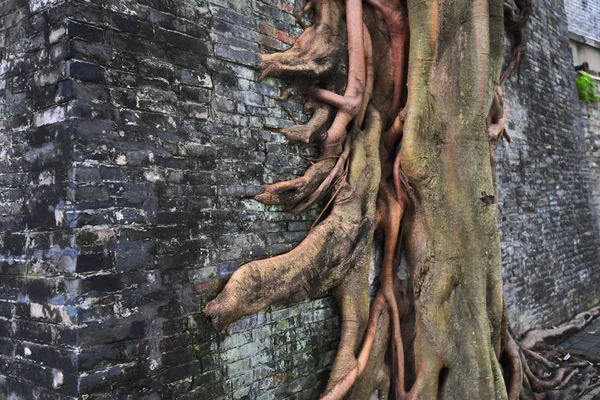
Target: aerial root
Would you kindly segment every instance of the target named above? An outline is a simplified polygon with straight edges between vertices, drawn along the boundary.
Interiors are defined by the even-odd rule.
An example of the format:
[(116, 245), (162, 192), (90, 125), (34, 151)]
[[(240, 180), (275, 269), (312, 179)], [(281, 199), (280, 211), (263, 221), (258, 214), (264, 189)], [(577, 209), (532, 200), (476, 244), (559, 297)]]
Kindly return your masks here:
[(521, 340), (521, 346), (527, 349), (532, 349), (538, 345), (541, 344), (559, 340), (567, 335), (580, 331), (586, 324), (596, 317), (600, 315), (600, 305), (577, 315), (570, 321), (555, 328), (544, 330), (534, 330), (527, 332)]
[[(273, 304), (278, 304), (323, 296), (334, 288), (342, 294), (336, 295), (345, 316), (343, 320), (351, 328), (348, 334), (358, 339), (362, 338), (361, 323), (352, 329), (353, 321), (359, 320), (362, 314), (356, 311), (357, 307), (343, 304), (364, 298), (366, 305), (363, 330), (368, 320), (368, 296), (361, 296), (368, 290), (360, 285), (368, 285), (368, 263), (370, 259), (370, 247), (375, 227), (375, 212), (376, 190), (380, 177), (378, 146), (381, 130), (381, 120), (374, 110), (368, 114), (365, 130), (352, 143), (360, 157), (353, 157), (350, 161), (351, 168), (348, 174), (348, 184), (343, 187), (344, 201), (336, 202), (327, 218), (312, 230), (300, 244), (288, 253), (246, 264), (236, 270), (221, 293), (202, 310), (211, 320), (216, 329), (222, 331), (233, 322)], [(351, 334), (353, 329), (361, 333)], [(359, 316), (352, 317), (353, 312)]]
[[(364, 71), (366, 81), (364, 88), (359, 89), (360, 84), (355, 82), (361, 78), (355, 76), (352, 82), (349, 75), (348, 88), (344, 96), (319, 88), (313, 88), (310, 93), (313, 98), (339, 108), (336, 118), (327, 136), (325, 144), (337, 144), (334, 138), (346, 137), (337, 133), (345, 131), (349, 122), (354, 119), (355, 122), (353, 132), (359, 132), (362, 125), (368, 104), (373, 90), (374, 78), (372, 45), (370, 35), (366, 26), (362, 24), (362, 33), (363, 39), (362, 43), (363, 53), (362, 68), (356, 67), (359, 71), (354, 74), (359, 75)], [(300, 213), (321, 199), (340, 175), (350, 154), (352, 135), (346, 139), (343, 151), (334, 167), (316, 190), (302, 203), (295, 208), (294, 213)], [(349, 55), (351, 62), (357, 62), (360, 56), (360, 51), (358, 56)], [(348, 31), (349, 38), (356, 36), (354, 32)]]
[(408, 21), (398, 0), (368, 0), (368, 2), (384, 19), (388, 28), (390, 38), (393, 74), (393, 95), (390, 110), (390, 115), (396, 117), (391, 125), (383, 134), (383, 142), (388, 152), (392, 154), (396, 149), (402, 135), (404, 116), (399, 114), (400, 110), (400, 106), (404, 93), (405, 71), (409, 37), (409, 30)]
[(498, 144), (501, 140), (505, 140), (510, 143), (511, 140), (505, 129), (505, 119), (502, 96), (502, 91), (500, 86), (497, 87), (488, 115), (487, 120), (488, 133), (490, 141), (494, 147), (494, 149), (497, 148)]
[(507, 68), (502, 74), (500, 80), (500, 87), (504, 84), (512, 72), (520, 63), (524, 54), (527, 49), (527, 43), (522, 43), (516, 47), (513, 53), (512, 59)]
[(502, 98), (502, 91), (501, 89), (514, 69), (519, 65), (527, 48), (526, 36), (524, 30), (530, 16), (531, 10), (531, 4), (530, 0), (504, 0), (504, 16), (506, 29), (513, 34), (515, 43), (511, 59), (507, 67), (501, 74), (499, 81), (487, 119), (487, 125), (490, 141), (495, 151), (500, 141), (505, 139), (509, 144), (512, 140), (505, 127), (505, 117)]
[(309, 167), (303, 176), (289, 181), (280, 182), (273, 184), (264, 185), (264, 192), (254, 197), (256, 200), (266, 205), (282, 205), (286, 209), (291, 209), (316, 191), (319, 186), (335, 166), (337, 161), (337, 157), (327, 157), (318, 161)]
[(294, 208), (294, 212), (298, 214), (304, 211), (322, 198), (329, 189), (336, 178), (340, 176), (345, 166), (351, 151), (351, 140), (347, 140), (344, 146), (344, 150), (337, 160), (333, 168), (332, 168), (327, 176), (313, 192), (302, 202)]
[[(349, 372), (332, 387), (323, 394), (320, 400), (340, 400), (348, 393), (356, 382), (365, 372), (366, 368), (369, 363), (374, 363), (379, 361), (382, 365), (383, 369), (387, 370), (384, 361), (386, 343), (379, 343), (381, 339), (378, 340), (378, 334), (381, 335), (381, 319), (386, 315), (386, 324), (390, 323), (389, 319), (392, 318), (390, 305), (383, 291), (379, 290), (371, 306), (368, 322), (361, 348), (358, 356), (356, 364)], [(381, 386), (379, 398), (383, 398), (387, 399), (387, 390), (390, 385), (389, 375), (386, 373), (379, 378), (378, 386)], [(397, 399), (403, 399), (406, 395), (403, 389), (399, 391)], [(364, 394), (371, 395), (372, 391), (356, 388)], [(394, 339), (388, 344), (394, 347)], [(404, 316), (399, 314), (399, 319)], [(401, 337), (395, 339), (401, 341)]]
[(286, 137), (289, 142), (293, 144), (300, 144), (319, 143), (325, 140), (326, 136), (326, 125), (331, 122), (331, 118), (333, 115), (333, 108), (326, 105), (319, 105), (314, 111), (310, 119), (306, 124), (300, 125), (294, 125), (280, 130), (279, 132)]
[(300, 25), (302, 29), (306, 29), (306, 25), (301, 20), (304, 16), (306, 14), (311, 10), (313, 9), (314, 5), (313, 0), (309, 0), (305, 5), (301, 11), (295, 15), (295, 22), (299, 25)]
[(403, 94), (403, 84), (405, 76), (405, 67), (407, 55), (409, 35), (409, 28), (408, 21), (400, 4), (399, 0), (367, 0), (367, 3), (371, 5), (384, 19), (388, 28), (390, 39), (394, 83), (393, 91), (393, 95), (390, 115), (397, 115), (400, 109), (400, 104)]
[(385, 310), (386, 303), (384, 297), (378, 294), (372, 304), (365, 334), (360, 352), (355, 366), (341, 379), (332, 387), (322, 395), (321, 400), (340, 400), (348, 393), (358, 378), (364, 371), (374, 343), (381, 313)]
[(313, 0), (302, 11), (297, 21), (307, 12), (311, 9), (315, 12), (314, 24), (306, 29), (290, 48), (284, 52), (268, 54), (260, 54), (260, 63), (258, 68), (261, 72), (258, 80), (260, 81), (267, 77), (280, 77), (288, 75), (295, 79), (306, 78), (316, 80), (331, 73), (338, 73), (337, 68), (344, 57), (343, 52), (346, 36), (341, 23), (344, 14), (343, 5), (337, 1)]
[(337, 108), (342, 111), (350, 114), (353, 116), (358, 114), (359, 103), (361, 99), (357, 97), (353, 97), (343, 96), (329, 90), (318, 88), (312, 88), (309, 92), (309, 96), (313, 99), (332, 106)]
[(381, 182), (379, 187), (378, 212), (385, 215), (377, 219), (383, 223), (380, 228), (384, 234), (384, 247), (382, 268), (380, 277), (381, 291), (389, 307), (391, 322), (392, 373), (394, 377), (396, 397), (401, 398), (405, 395), (404, 380), (404, 352), (400, 324), (400, 316), (393, 283), (397, 261), (396, 256), (401, 223), (407, 204), (407, 197), (403, 193), (398, 200), (389, 184)]
[(346, 0), (346, 23), (348, 43), (348, 74), (346, 88), (343, 96), (327, 90), (318, 88), (312, 90), (312, 95), (321, 101), (334, 105), (339, 108), (327, 135), (326, 143), (343, 143), (345, 139), (347, 126), (360, 112), (365, 91), (366, 73), (365, 45), (364, 40), (365, 36), (364, 32), (362, 0)]
[(574, 376), (580, 371), (578, 370), (580, 369), (576, 368), (570, 372), (562, 381), (556, 388), (558, 390), (564, 389), (569, 383)]
[(399, 149), (394, 160), (393, 171), (393, 179), (394, 191), (397, 201), (406, 205), (410, 204), (414, 204), (416, 201), (413, 188), (411, 187), (407, 174), (402, 170), (400, 153)]
[(550, 389), (554, 389), (562, 383), (566, 372), (565, 368), (559, 368), (552, 379), (546, 380), (538, 378), (531, 370), (523, 355), (521, 361), (523, 366), (524, 372), (530, 384), (532, 389), (538, 391), (542, 391)]
[(377, 328), (371, 349), (363, 371), (354, 386), (353, 391), (349, 394), (349, 398), (354, 399), (371, 399), (376, 390), (378, 393), (377, 400), (388, 400), (391, 384), (390, 369), (386, 362), (386, 353), (388, 352), (389, 344), (390, 316), (385, 306), (381, 311)]
[(587, 386), (588, 387), (583, 388), (577, 396), (576, 399), (580, 399), (581, 398), (592, 391), (593, 390), (599, 387), (600, 387), (600, 380), (597, 381), (597, 382)]
[(380, 277), (380, 288), (371, 308), (366, 331), (356, 365), (332, 387), (324, 395), (321, 400), (337, 400), (343, 398), (361, 375), (370, 356), (380, 316), (385, 309), (389, 312), (391, 329), (392, 371), (395, 383), (396, 398), (400, 399), (406, 396), (404, 385), (404, 350), (401, 333), (400, 322), (401, 317), (393, 284), (394, 268), (398, 261), (396, 257), (401, 220), (408, 203), (408, 196), (405, 191), (407, 186), (398, 184), (397, 193), (393, 190), (391, 185), (380, 182), (377, 203), (378, 214), (377, 219), (377, 229), (384, 232), (384, 256), (382, 270)]
[(520, 355), (518, 346), (510, 334), (507, 331), (505, 339), (503, 337), (504, 350), (509, 359), (510, 371), (510, 381), (507, 385), (508, 400), (518, 400), (520, 395), (524, 372), (523, 367), (522, 360)]
[(397, 115), (389, 129), (385, 131), (382, 135), (382, 140), (385, 147), (388, 152), (393, 154), (393, 153), (397, 148), (402, 135), (404, 124), (404, 117), (401, 112)]
[(515, 42), (515, 46), (509, 64), (506, 69), (501, 75), (499, 83), (502, 87), (512, 72), (520, 63), (527, 48), (526, 36), (524, 30), (531, 13), (531, 0), (504, 0), (504, 6), (505, 26), (508, 31), (513, 33)]
[(548, 368), (552, 370), (556, 368), (557, 366), (544, 357), (537, 353), (529, 349), (523, 348), (522, 350), (525, 354), (525, 355), (530, 357), (543, 365)]
[[(320, 161), (309, 168), (304, 176), (293, 180), (265, 186), (265, 192), (254, 198), (267, 205), (281, 204), (288, 208), (294, 207), (296, 213), (302, 212), (321, 199), (340, 175), (350, 154), (351, 144), (346, 138), (346, 130), (349, 123), (362, 112), (361, 120), (366, 110), (365, 93), (372, 93), (372, 88), (364, 88), (365, 83), (372, 86), (374, 79), (372, 68), (372, 47), (369, 34), (362, 20), (362, 0), (346, 0), (346, 20), (348, 44), (348, 73), (346, 89), (343, 96), (322, 88), (313, 88), (309, 93), (313, 98), (339, 108), (326, 135), (318, 135), (322, 139)], [(320, 25), (325, 29), (333, 29), (326, 25), (339, 17), (339, 10), (328, 2), (319, 1), (314, 3), (316, 15), (315, 25), (307, 29), (295, 44), (286, 52), (261, 56), (263, 61), (259, 68), (263, 69), (262, 78), (268, 75), (277, 76), (290, 68), (296, 71), (311, 69), (315, 51), (314, 33)], [(311, 142), (329, 120), (330, 115), (323, 112), (316, 113), (306, 127), (294, 126), (280, 131), (290, 140), (307, 143)], [(310, 54), (309, 60), (297, 62), (299, 53)], [(338, 159), (332, 165), (331, 159)], [(361, 128), (358, 123), (355, 128)], [(306, 49), (313, 49), (307, 53)]]
[(363, 38), (365, 58), (366, 78), (365, 89), (362, 98), (362, 103), (359, 112), (355, 119), (355, 128), (361, 130), (366, 112), (366, 111), (371, 99), (375, 79), (375, 75), (373, 63), (373, 48), (370, 34), (365, 24), (363, 22)]
[[(340, 200), (338, 197), (339, 194), (345, 186), (348, 172), (348, 163), (346, 163), (343, 174), (339, 177), (336, 183), (337, 188), (331, 196), (329, 200), (322, 209), (320, 213), (311, 226), (310, 230), (311, 229), (318, 224), (323, 216), (327, 211), (331, 205)], [(352, 196), (352, 191), (350, 191), (348, 196)], [(342, 202), (346, 199), (341, 199)]]
[(293, 96), (297, 94), (297, 89), (293, 87), (288, 87), (284, 89), (282, 89), (280, 95), (276, 97), (275, 96), (275, 100), (281, 101), (285, 101), (289, 99)]
[[(572, 355), (571, 362), (557, 361), (557, 355), (562, 359), (561, 353), (553, 349), (551, 343), (559, 341), (568, 335), (580, 330), (595, 317), (600, 315), (600, 305), (590, 310), (579, 314), (572, 320), (558, 327), (547, 330), (536, 330), (528, 332), (521, 340), (518, 349), (524, 374), (522, 384), (521, 399), (548, 400), (576, 400), (592, 389), (598, 376), (598, 372), (593, 363)], [(507, 351), (507, 346), (503, 343), (503, 348)], [(546, 351), (542, 352), (545, 347)]]

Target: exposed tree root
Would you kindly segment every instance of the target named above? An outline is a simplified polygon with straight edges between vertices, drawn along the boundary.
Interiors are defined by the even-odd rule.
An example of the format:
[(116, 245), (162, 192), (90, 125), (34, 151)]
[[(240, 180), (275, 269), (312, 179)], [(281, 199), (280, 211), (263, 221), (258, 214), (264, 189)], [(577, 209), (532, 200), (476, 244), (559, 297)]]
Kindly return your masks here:
[[(531, 366), (535, 366), (540, 354), (534, 359), (527, 359), (522, 355), (522, 362), (525, 367), (526, 373), (524, 380), (523, 388), (520, 398), (528, 400), (531, 399), (537, 399), (570, 400), (579, 398), (590, 389), (594, 389), (594, 384), (598, 379), (599, 368), (592, 363), (584, 360), (568, 363), (562, 361), (564, 355), (551, 348), (547, 350), (541, 350), (544, 354), (544, 358), (554, 358), (562, 365), (558, 368), (546, 368), (543, 364), (539, 364), (535, 373), (531, 371)], [(546, 378), (538, 378), (543, 375)]]
[(500, 86), (498, 86), (495, 93), (487, 120), (488, 134), (494, 150), (497, 148), (499, 142), (504, 139), (510, 143), (511, 140), (505, 128), (504, 107), (503, 109), (502, 91)]
[(299, 246), (287, 254), (246, 264), (236, 271), (221, 294), (206, 306), (204, 312), (212, 319), (214, 327), (222, 331), (231, 323), (242, 317), (256, 312), (272, 304), (295, 302), (310, 298), (318, 298), (332, 291), (339, 303), (342, 315), (342, 332), (341, 343), (330, 381), (330, 388), (356, 367), (357, 361), (354, 354), (363, 337), (369, 314), (368, 287), (368, 268), (375, 224), (375, 205), (380, 173), (379, 166), (379, 142), (381, 131), (381, 120), (374, 110), (367, 114), (366, 129), (356, 133), (353, 142), (353, 157), (350, 163), (347, 182), (336, 200), (329, 216), (313, 230)]
[[(384, 340), (387, 340), (388, 333), (382, 333), (383, 328), (382, 325), (387, 325), (385, 330), (389, 330), (389, 318), (386, 314), (383, 318), (382, 314), (386, 313), (386, 301), (382, 295), (378, 295), (371, 306), (370, 314), (368, 324), (365, 333), (365, 337), (355, 366), (323, 395), (321, 400), (333, 400), (343, 398), (350, 390), (365, 370), (368, 361), (380, 358), (380, 363), (383, 359), (385, 348), (383, 344)], [(375, 357), (372, 357), (371, 352), (378, 333), (380, 338), (379, 343), (376, 347), (379, 351), (374, 352)], [(388, 372), (387, 383), (389, 388), (389, 374)]]
[(572, 320), (555, 328), (544, 330), (535, 330), (527, 332), (521, 340), (522, 346), (526, 349), (532, 349), (545, 343), (548, 344), (555, 343), (568, 335), (579, 331), (594, 318), (600, 315), (600, 306), (597, 306), (589, 310), (576, 315)]
[(337, 62), (345, 53), (346, 31), (344, 25), (339, 22), (343, 20), (344, 10), (343, 5), (337, 1), (319, 0), (312, 0), (310, 8), (314, 10), (314, 24), (307, 28), (290, 49), (282, 53), (260, 54), (261, 63), (258, 67), (262, 72), (259, 78), (261, 80), (268, 76), (281, 77), (301, 77), (316, 80), (336, 72)]
[(514, 41), (514, 48), (510, 62), (502, 74), (499, 83), (501, 87), (504, 84), (512, 72), (520, 63), (527, 47), (525, 28), (530, 16), (531, 10), (531, 0), (504, 0), (504, 9), (505, 23), (507, 31), (513, 35)]
[(306, 25), (300, 20), (310, 11), (311, 11), (314, 5), (313, 0), (308, 0), (310, 1), (307, 1), (304, 7), (295, 17), (295, 21), (304, 29), (306, 29)]
[(326, 127), (331, 123), (331, 119), (333, 115), (333, 108), (325, 105), (316, 107), (311, 118), (306, 124), (300, 125), (296, 125), (281, 129), (279, 132), (286, 137), (289, 142), (293, 144), (299, 144), (320, 143), (324, 141), (326, 137)]
[(600, 306), (589, 311), (579, 314), (571, 321), (551, 330), (539, 331), (530, 331), (520, 343), (516, 343), (508, 332), (503, 341), (503, 349), (508, 357), (506, 359), (511, 366), (507, 388), (510, 399), (558, 399), (562, 400), (576, 399), (586, 393), (588, 388), (593, 388), (599, 376), (600, 369), (591, 362), (574, 356), (567, 357), (552, 347), (548, 347), (549, 343), (564, 339), (566, 334), (571, 334), (582, 329), (589, 321), (600, 314)]
[(313, 194), (329, 174), (336, 164), (339, 157), (329, 156), (322, 156), (322, 158), (311, 166), (303, 176), (290, 181), (281, 182), (264, 186), (264, 192), (256, 196), (255, 199), (266, 205), (283, 205), (286, 209), (290, 209), (307, 197)]
[[(535, 343), (566, 334), (600, 312), (600, 307), (580, 316), (579, 322), (543, 333), (530, 333), (520, 346), (511, 336), (503, 309), (496, 203), (490, 151), (503, 138), (510, 141), (505, 129), (501, 86), (520, 61), (526, 46), (524, 30), (529, 14), (529, 0), (509, 0), (504, 4), (498, 0), (470, 0), (459, 4), (451, 1), (357, 0), (309, 0), (295, 19), (306, 30), (288, 51), (261, 56), (260, 80), (270, 76), (293, 80), (293, 85), (281, 93), (282, 100), (297, 95), (310, 99), (313, 115), (307, 123), (278, 130), (292, 143), (317, 147), (320, 153), (302, 177), (269, 185), (255, 199), (267, 205), (281, 205), (298, 213), (324, 200), (325, 206), (307, 237), (292, 252), (245, 264), (235, 272), (221, 293), (203, 308), (217, 330), (226, 331), (228, 324), (273, 304), (291, 303), (332, 294), (340, 307), (341, 320), (340, 343), (323, 400), (372, 399), (418, 400), (559, 398), (565, 394), (584, 393), (584, 384), (592, 384), (590, 366), (580, 359), (570, 363), (533, 351)], [(509, 65), (501, 75), (503, 14), (507, 30), (515, 36), (515, 49)], [(377, 281), (369, 282), (370, 253), (375, 240), (383, 246), (383, 256)], [(400, 282), (398, 272), (402, 259), (408, 262), (410, 279)], [(312, 10), (313, 24), (306, 28), (301, 19)], [(369, 285), (379, 285), (375, 299), (369, 299)]]
[(403, 93), (403, 88), (405, 80), (405, 66), (408, 47), (409, 31), (408, 22), (399, 0), (368, 0), (367, 2), (374, 8), (385, 21), (389, 32), (391, 47), (391, 52), (393, 63), (393, 97), (390, 115), (394, 116), (398, 114)]

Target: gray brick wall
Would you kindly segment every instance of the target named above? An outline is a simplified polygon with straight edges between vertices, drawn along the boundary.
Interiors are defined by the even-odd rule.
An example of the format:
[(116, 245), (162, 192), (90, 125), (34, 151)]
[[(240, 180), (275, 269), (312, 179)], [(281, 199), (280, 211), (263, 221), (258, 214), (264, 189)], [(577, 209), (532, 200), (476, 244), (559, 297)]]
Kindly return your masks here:
[(569, 33), (571, 32), (600, 41), (600, 0), (564, 0), (564, 4), (567, 16)]
[[(597, 217), (600, 216), (600, 102), (594, 103), (582, 104), (582, 113), (584, 121), (584, 132), (586, 140), (585, 147), (585, 151), (589, 157), (593, 180), (592, 187), (592, 195)], [(600, 94), (600, 84), (596, 84), (596, 92)], [(597, 221), (600, 229), (600, 217)]]
[(532, 18), (527, 30), (528, 49), (520, 69), (514, 72), (505, 90), (505, 107), (507, 111), (507, 128), (513, 139), (511, 144), (502, 144), (498, 153), (498, 172), (503, 271), (506, 300), (513, 328), (519, 333), (537, 327), (546, 327), (561, 323), (600, 300), (600, 260), (597, 218), (592, 202), (593, 179), (589, 164), (583, 130), (584, 121), (575, 86), (577, 74), (572, 68), (572, 55), (568, 45), (567, 24), (563, 7), (550, 0), (533, 2)]

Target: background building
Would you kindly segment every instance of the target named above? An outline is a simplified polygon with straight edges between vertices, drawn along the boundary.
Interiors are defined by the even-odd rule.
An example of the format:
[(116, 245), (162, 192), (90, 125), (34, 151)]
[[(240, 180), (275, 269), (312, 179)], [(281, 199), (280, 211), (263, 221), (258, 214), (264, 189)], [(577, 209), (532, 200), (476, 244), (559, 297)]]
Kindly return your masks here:
[(568, 23), (569, 39), (569, 43), (572, 49), (574, 61), (576, 65), (588, 62), (591, 70), (596, 72), (600, 71), (600, 1), (596, 0), (565, 0), (565, 5)]

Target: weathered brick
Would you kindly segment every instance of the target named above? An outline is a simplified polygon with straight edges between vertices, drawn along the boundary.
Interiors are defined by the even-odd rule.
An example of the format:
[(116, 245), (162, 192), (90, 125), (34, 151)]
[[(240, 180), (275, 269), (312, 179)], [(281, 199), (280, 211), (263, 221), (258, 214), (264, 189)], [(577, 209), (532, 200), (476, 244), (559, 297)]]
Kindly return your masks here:
[(99, 65), (84, 62), (76, 61), (70, 61), (67, 65), (67, 73), (69, 77), (82, 80), (91, 82), (102, 83), (105, 81), (104, 72), (104, 68)]
[(103, 30), (97, 27), (87, 24), (75, 21), (69, 21), (66, 25), (66, 32), (69, 38), (73, 38), (82, 39), (91, 42), (102, 42), (104, 39), (104, 34)]

